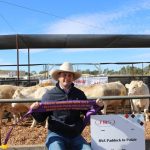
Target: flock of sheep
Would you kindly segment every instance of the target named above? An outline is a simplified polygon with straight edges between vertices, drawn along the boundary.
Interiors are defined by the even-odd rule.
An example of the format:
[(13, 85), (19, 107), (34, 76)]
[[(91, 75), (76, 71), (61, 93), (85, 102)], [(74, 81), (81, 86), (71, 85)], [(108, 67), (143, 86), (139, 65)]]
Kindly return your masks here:
[[(122, 96), (131, 95), (129, 96), (136, 95), (149, 95), (149, 89), (147, 85), (142, 81), (133, 81), (129, 84), (123, 85), (122, 83), (118, 81), (119, 82), (112, 82), (101, 84), (97, 84), (89, 86), (77, 87), (84, 91), (86, 95), (88, 98), (92, 97), (111, 96)], [(11, 85), (0, 85), (0, 99), (22, 99), (22, 102), (23, 102), (24, 99), (41, 99), (44, 94), (47, 90), (49, 90), (55, 86), (47, 86), (49, 85), (43, 86), (39, 85), (28, 87), (23, 87)], [(31, 104), (32, 103), (27, 103), (0, 103), (0, 110), (1, 108), (0, 115), (0, 126), (2, 123), (3, 112), (6, 110), (12, 113), (13, 119), (13, 123), (17, 123), (20, 114), (28, 111)], [(140, 111), (143, 111), (145, 116), (145, 120), (149, 122), (149, 98), (145, 99), (135, 99), (137, 100), (132, 99), (130, 105), (131, 103), (131, 109), (133, 113), (140, 113)], [(123, 111), (127, 101), (125, 100), (104, 100), (104, 108), (102, 111), (103, 115), (107, 113), (107, 106), (111, 106), (115, 108), (115, 113), (118, 113), (117, 109), (119, 105), (120, 106), (121, 106)], [(34, 127), (36, 124), (36, 122), (33, 118), (33, 121), (30, 127)]]

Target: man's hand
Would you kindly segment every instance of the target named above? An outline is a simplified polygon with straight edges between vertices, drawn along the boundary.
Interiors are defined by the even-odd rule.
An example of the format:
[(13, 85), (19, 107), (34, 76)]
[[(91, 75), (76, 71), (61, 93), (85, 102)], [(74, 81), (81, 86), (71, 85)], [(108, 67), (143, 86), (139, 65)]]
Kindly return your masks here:
[(31, 104), (30, 109), (37, 109), (40, 105), (40, 103), (38, 102), (34, 102), (36, 103)]
[(105, 106), (104, 105), (103, 100), (102, 100), (98, 98), (96, 101), (96, 104), (101, 107)]

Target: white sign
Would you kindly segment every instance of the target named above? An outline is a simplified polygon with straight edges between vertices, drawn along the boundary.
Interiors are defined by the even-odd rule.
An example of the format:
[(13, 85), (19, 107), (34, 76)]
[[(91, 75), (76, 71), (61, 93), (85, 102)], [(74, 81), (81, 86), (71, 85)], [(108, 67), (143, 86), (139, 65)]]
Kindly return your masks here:
[(108, 83), (108, 77), (106, 76), (102, 77), (82, 77), (74, 81), (74, 84), (77, 85), (84, 85), (82, 86), (86, 85), (85, 86), (89, 85), (98, 84)]
[(13, 77), (16, 76), (16, 72), (9, 72), (8, 75), (9, 77)]
[(134, 150), (132, 149), (139, 150), (145, 150), (145, 142), (143, 118), (144, 118), (143, 115), (133, 115), (129, 114), (131, 115), (92, 115), (91, 118), (91, 144), (92, 150)]

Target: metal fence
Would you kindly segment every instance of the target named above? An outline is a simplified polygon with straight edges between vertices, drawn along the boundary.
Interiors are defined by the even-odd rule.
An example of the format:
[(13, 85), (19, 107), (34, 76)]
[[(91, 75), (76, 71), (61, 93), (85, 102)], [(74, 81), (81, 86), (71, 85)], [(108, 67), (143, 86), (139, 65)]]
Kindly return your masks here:
[[(99, 98), (99, 99), (104, 100), (125, 100), (129, 99), (127, 100), (134, 99), (141, 99), (150, 98), (150, 95), (137, 95), (133, 96), (108, 96), (94, 97), (88, 97), (89, 101), (91, 99), (95, 99), (95, 100)], [(26, 102), (31, 103), (39, 101), (37, 102), (39, 102), (42, 100), (40, 99), (0, 99), (0, 104), (9, 103), (28, 103)], [(0, 128), (0, 145), (1, 143), (1, 126)], [(35, 146), (36, 148), (36, 145)]]

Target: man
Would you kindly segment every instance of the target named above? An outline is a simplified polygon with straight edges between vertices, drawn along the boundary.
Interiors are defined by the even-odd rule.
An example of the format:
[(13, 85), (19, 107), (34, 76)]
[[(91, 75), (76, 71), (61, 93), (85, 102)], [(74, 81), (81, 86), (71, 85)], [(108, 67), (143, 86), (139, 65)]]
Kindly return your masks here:
[[(39, 122), (43, 122), (48, 116), (48, 133), (46, 141), (46, 145), (48, 149), (49, 150), (91, 150), (91, 147), (81, 135), (81, 134), (83, 127), (83, 119), (81, 118), (81, 114), (86, 114), (85, 109), (84, 111), (78, 110), (58, 110), (54, 111), (41, 113), (34, 113), (32, 114), (35, 119)], [(55, 80), (57, 81), (56, 86), (51, 90), (46, 93), (42, 98), (42, 102), (48, 101), (77, 100), (85, 100), (87, 99), (83, 91), (75, 87), (74, 86), (73, 81), (81, 77), (81, 73), (73, 71), (73, 67), (69, 62), (65, 62), (61, 65), (59, 70), (55, 70), (51, 72), (51, 77)], [(31, 105), (30, 109), (35, 109), (39, 107), (39, 104), (40, 103), (36, 102)], [(103, 107), (103, 103), (100, 101), (98, 101), (98, 105)]]

